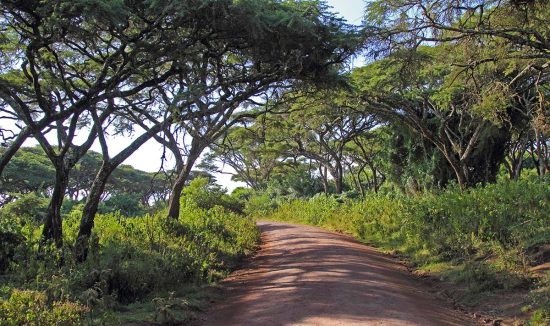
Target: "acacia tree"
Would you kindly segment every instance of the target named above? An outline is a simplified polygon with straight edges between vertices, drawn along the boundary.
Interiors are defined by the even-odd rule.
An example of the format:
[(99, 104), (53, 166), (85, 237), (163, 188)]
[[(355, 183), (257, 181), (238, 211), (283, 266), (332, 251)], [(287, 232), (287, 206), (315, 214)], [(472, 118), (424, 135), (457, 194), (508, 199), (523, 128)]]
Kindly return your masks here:
[(351, 142), (357, 137), (373, 128), (376, 124), (374, 116), (363, 112), (357, 108), (352, 98), (345, 93), (331, 92), (320, 92), (313, 96), (298, 100), (290, 106), (288, 115), (286, 117), (285, 126), (288, 130), (288, 139), (289, 154), (300, 156), (316, 161), (320, 166), (320, 173), (326, 179), (326, 173), (323, 169), (327, 170), (335, 183), (336, 193), (341, 193), (343, 189), (344, 163), (346, 145)]
[[(269, 105), (261, 108), (262, 115), (253, 120), (243, 122), (229, 129), (225, 135), (216, 142), (210, 146), (210, 151), (203, 160), (201, 164), (209, 170), (220, 172), (214, 161), (229, 166), (235, 171), (231, 173), (233, 180), (243, 182), (256, 191), (264, 190), (269, 187), (281, 194), (290, 194), (300, 196), (309, 196), (318, 192), (321, 185), (320, 176), (316, 173), (317, 163), (313, 160), (304, 158), (299, 155), (293, 155), (290, 147), (286, 142), (289, 136), (285, 126), (281, 121), (286, 117), (285, 112), (273, 111), (281, 105), (279, 101), (277, 105)], [(292, 102), (295, 98), (291, 97), (288, 101)]]
[(212, 161), (217, 160), (223, 164), (231, 167), (235, 172), (232, 179), (236, 181), (240, 181), (245, 183), (254, 190), (260, 190), (265, 188), (271, 179), (272, 175), (280, 170), (285, 164), (283, 155), (284, 153), (284, 145), (278, 141), (278, 137), (273, 137), (277, 132), (266, 123), (267, 118), (265, 113), (250, 125), (247, 123), (233, 127), (224, 136), (211, 146), (211, 151), (208, 157)]
[[(319, 79), (332, 71), (331, 65), (342, 62), (351, 52), (355, 40), (343, 36), (353, 36), (338, 20), (324, 12), (324, 7), (314, 2), (303, 2), (241, 1), (237, 3), (216, 1), (211, 3), (194, 2), (186, 9), (193, 8), (197, 11), (176, 12), (172, 17), (181, 24), (174, 24), (180, 38), (184, 36), (189, 26), (199, 26), (198, 30), (194, 30), (186, 47), (178, 47), (177, 56), (167, 56), (170, 61), (169, 78), (157, 81), (158, 87), (148, 95), (154, 103), (155, 111), (140, 101), (126, 104), (131, 110), (125, 113), (125, 118), (132, 123), (145, 119), (151, 124), (141, 124), (147, 131), (135, 141), (142, 143), (161, 131), (168, 135), (172, 121), (177, 121), (191, 138), (185, 162), (178, 161), (176, 168), (179, 172), (174, 182), (169, 202), (168, 215), (174, 218), (179, 217), (179, 205), (181, 192), (195, 162), (206, 147), (224, 133), (227, 128), (244, 118), (254, 116), (239, 105), (277, 86), (282, 86), (292, 79)], [(87, 241), (93, 227), (93, 220), (102, 191), (111, 172), (140, 145), (132, 144), (114, 158), (110, 159), (101, 121), (94, 119), (104, 158), (102, 168), (98, 173), (83, 213), (76, 249), (78, 259), (83, 260), (86, 256)], [(176, 156), (182, 155), (171, 140), (170, 148)]]
[[(0, 89), (4, 113), (23, 125), (19, 136), (9, 146), (2, 158), (2, 168), (26, 138), (32, 136), (39, 142), (56, 169), (56, 180), (43, 233), (44, 240), (53, 239), (58, 247), (62, 245), (62, 231), (60, 209), (66, 189), (69, 172), (95, 141), (99, 128), (90, 125), (101, 126), (113, 112), (119, 109), (120, 99), (127, 98), (161, 82), (173, 73), (174, 68), (166, 58), (168, 52), (186, 45), (184, 41), (175, 41), (173, 30), (166, 22), (166, 9), (161, 10), (137, 3), (131, 7), (121, 6), (117, 3), (99, 1), (95, 6), (88, 2), (70, 2), (6, 1), (2, 8), (2, 26), (13, 44), (4, 54), (11, 59), (3, 68)], [(87, 125), (90, 131), (81, 144), (76, 146), (78, 130)], [(53, 146), (51, 132), (57, 137)], [(15, 67), (20, 64), (21, 70)]]
[[(385, 181), (386, 177), (378, 165), (379, 157), (383, 149), (381, 139), (383, 138), (379, 131), (382, 126), (379, 125), (380, 129), (362, 133), (353, 139), (354, 140), (345, 147), (345, 152), (348, 168), (353, 181), (363, 197), (366, 193), (363, 184), (363, 177), (365, 178), (367, 187), (377, 193), (380, 187)], [(371, 173), (366, 172), (368, 167)]]
[(531, 94), (528, 102), (539, 102), (541, 97), (536, 95), (533, 74), (519, 66), (503, 61), (473, 67), (467, 64), (471, 59), (489, 51), (495, 51), (475, 47), (471, 44), (446, 44), (441, 46), (423, 47), (412, 50), (404, 50), (368, 66), (357, 70), (354, 74), (358, 91), (368, 109), (393, 122), (407, 126), (433, 144), (446, 160), (453, 171), (459, 184), (464, 187), (481, 182), (491, 182), (495, 180), (499, 165), (503, 162), (506, 146), (511, 136), (511, 125), (517, 124), (517, 117), (530, 113), (532, 105), (524, 101), (517, 101), (520, 96)]
[[(486, 106), (486, 115), (502, 115), (502, 109), (510, 108), (514, 111), (504, 123), (518, 141), (508, 141), (506, 146), (509, 150), (509, 170), (512, 178), (517, 178), (521, 165), (526, 139), (532, 138), (533, 151), (539, 175), (543, 176), (548, 170), (549, 163), (547, 148), (549, 111), (546, 98), (548, 91), (546, 87), (550, 68), (548, 61), (550, 57), (550, 26), (546, 23), (550, 18), (550, 2), (541, 0), (524, 1), (506, 0), (480, 0), (458, 1), (420, 0), (406, 1), (397, 0), (393, 1), (373, 1), (368, 4), (366, 17), (367, 31), (381, 41), (377, 54), (382, 53), (386, 54), (405, 49), (413, 50), (422, 45), (433, 46), (447, 45), (463, 52), (464, 56), (448, 56), (447, 64), (455, 67), (455, 76), (461, 74), (462, 79), (470, 78), (474, 82), (472, 97), (486, 98), (486, 103), (495, 101), (497, 97), (501, 98), (501, 105)], [(480, 71), (486, 70), (485, 77), (489, 76), (491, 71), (495, 72), (495, 67), (499, 67), (497, 72), (498, 78), (479, 78)], [(522, 121), (513, 115), (523, 115), (530, 127), (525, 129)], [(513, 103), (502, 103), (503, 98)], [(448, 80), (458, 78), (452, 76)]]
[[(272, 94), (276, 89), (287, 87), (294, 81), (302, 81), (325, 82), (329, 80), (336, 64), (340, 64), (353, 52), (354, 44), (353, 33), (338, 19), (326, 11), (326, 7), (316, 2), (296, 2), (274, 3), (266, 2), (243, 2), (243, 7), (235, 7), (233, 14), (240, 19), (230, 20), (230, 34), (222, 39), (204, 43), (205, 47), (201, 52), (203, 60), (191, 67), (193, 73), (186, 76), (176, 93), (167, 97), (170, 106), (187, 111), (180, 120), (182, 126), (191, 138), (185, 164), (174, 183), (169, 201), (168, 215), (173, 218), (178, 218), (181, 190), (195, 162), (206, 148), (225, 133), (229, 128), (243, 120), (258, 116), (259, 112), (249, 110), (243, 103), (256, 104), (261, 94)], [(194, 104), (182, 106), (178, 102), (191, 96)]]
[(511, 51), (501, 53), (497, 56), (487, 57), (480, 57), (472, 61), (472, 65), (480, 64), (487, 60), (493, 61), (511, 58), (533, 58), (546, 59), (550, 58), (550, 27), (547, 23), (550, 18), (550, 4), (544, 0), (519, 1), (515, 0), (469, 0), (465, 1), (441, 0), (397, 0), (387, 1), (378, 0), (369, 2), (366, 11), (366, 21), (369, 32), (376, 30), (379, 37), (387, 41), (387, 46), (394, 49), (403, 46), (411, 48), (423, 43), (434, 43), (439, 44), (445, 42), (459, 43), (473, 39), (492, 39), (502, 43), (513, 44)]
[(125, 148), (114, 156), (111, 156), (105, 135), (105, 131), (97, 118), (95, 124), (99, 137), (99, 141), (102, 152), (102, 161), (100, 169), (98, 171), (92, 184), (84, 206), (75, 248), (75, 254), (77, 261), (84, 261), (87, 256), (88, 240), (94, 224), (94, 218), (109, 178), (119, 165), (121, 164), (146, 142), (172, 122), (172, 117), (169, 116), (161, 122), (148, 129), (135, 139)]

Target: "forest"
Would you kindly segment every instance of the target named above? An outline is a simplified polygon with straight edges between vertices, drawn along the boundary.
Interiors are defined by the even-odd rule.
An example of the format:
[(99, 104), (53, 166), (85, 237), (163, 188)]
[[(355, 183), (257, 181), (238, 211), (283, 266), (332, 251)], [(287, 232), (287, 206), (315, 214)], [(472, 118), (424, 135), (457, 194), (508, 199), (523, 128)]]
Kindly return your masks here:
[[(209, 287), (223, 279), (257, 249), (261, 237), (255, 221), (272, 220), (312, 225), (339, 232), (404, 259), (414, 271), (454, 285), (451, 298), (467, 311), (493, 298), (511, 297), (515, 315), (528, 325), (548, 325), (550, 315), (550, 3), (543, 0), (369, 0), (360, 25), (352, 25), (334, 13), (324, 0), (1, 0), (0, 13), (0, 325), (98, 325), (143, 322), (170, 324), (192, 322), (208, 303)], [(156, 172), (141, 171), (126, 163), (148, 141), (163, 148)], [(216, 182), (215, 174), (231, 169), (232, 179), (246, 185), (229, 192)], [(114, 151), (113, 141), (124, 146)]]

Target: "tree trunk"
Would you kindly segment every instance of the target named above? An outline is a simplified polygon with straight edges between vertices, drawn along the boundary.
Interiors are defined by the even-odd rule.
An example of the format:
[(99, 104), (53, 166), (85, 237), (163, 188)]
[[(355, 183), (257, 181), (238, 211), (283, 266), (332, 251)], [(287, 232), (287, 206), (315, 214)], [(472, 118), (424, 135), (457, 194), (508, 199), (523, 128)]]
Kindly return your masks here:
[(335, 190), (336, 194), (341, 194), (343, 191), (343, 170), (342, 166), (340, 162), (336, 162), (336, 165), (334, 169), (331, 169), (331, 174), (334, 179), (335, 185)]
[(378, 187), (379, 187), (378, 183), (377, 172), (373, 165), (369, 167), (371, 168), (373, 175), (373, 182), (374, 192), (377, 193), (378, 193)]
[(64, 198), (66, 189), (68, 185), (69, 176), (66, 168), (62, 161), (56, 168), (56, 178), (53, 191), (48, 208), (47, 214), (42, 234), (42, 242), (45, 243), (48, 241), (53, 240), (57, 248), (61, 248), (63, 245), (62, 220), (61, 213), (61, 208)]
[(129, 145), (125, 149), (120, 152), (113, 158), (109, 158), (107, 145), (103, 136), (99, 136), (103, 151), (103, 163), (95, 178), (86, 201), (81, 220), (78, 234), (75, 246), (75, 253), (77, 261), (81, 262), (85, 260), (87, 256), (88, 246), (88, 240), (94, 225), (94, 219), (97, 212), (98, 206), (102, 198), (106, 183), (112, 172), (138, 149), (158, 132), (167, 124), (171, 122), (171, 118), (167, 118), (163, 123), (158, 123), (137, 138)]
[[(328, 188), (328, 184), (326, 167), (323, 167), (323, 165), (320, 164), (319, 166), (319, 170), (323, 184), (323, 187), (325, 195), (327, 195), (329, 190)], [(323, 168), (326, 170), (323, 173)]]
[(82, 262), (86, 260), (89, 247), (88, 241), (94, 226), (94, 219), (106, 184), (115, 167), (109, 163), (103, 162), (102, 166), (95, 178), (84, 206), (80, 223), (79, 230), (75, 245), (75, 257), (77, 262)]
[(369, 176), (367, 172), (366, 173), (364, 169), (363, 168), (363, 173), (365, 176), (367, 183), (368, 188), (370, 191), (371, 187), (371, 181)]
[(504, 164), (509, 173), (510, 179), (516, 181), (518, 181), (521, 176), (522, 167), (523, 163), (523, 158), (522, 156), (516, 157), (514, 155), (510, 155), (508, 159), (509, 159), (509, 163), (505, 161)]
[(204, 149), (206, 142), (200, 141), (195, 138), (191, 144), (191, 148), (184, 167), (179, 173), (172, 187), (168, 205), (168, 218), (179, 219), (181, 193), (189, 176), (194, 164)]
[(359, 168), (359, 169), (356, 177), (358, 181), (360, 191), (362, 199), (362, 200), (365, 199), (366, 194), (365, 191), (365, 190), (361, 181), (361, 175), (363, 172), (365, 168), (364, 165)]
[(453, 170), (457, 179), (457, 181), (461, 189), (463, 190), (466, 188), (468, 180), (467, 179), (467, 170), (466, 172), (467, 167), (452, 156), (453, 154), (449, 153), (445, 151), (442, 151), (444, 155), (445, 158)]
[(348, 164), (348, 170), (351, 176), (355, 189), (356, 189), (360, 192), (361, 192), (360, 187), (360, 181), (358, 181), (354, 172), (353, 173), (353, 168), (351, 164)]
[(542, 132), (535, 130), (535, 134), (536, 138), (538, 159), (539, 175), (543, 179), (548, 169), (548, 165), (547, 150)]

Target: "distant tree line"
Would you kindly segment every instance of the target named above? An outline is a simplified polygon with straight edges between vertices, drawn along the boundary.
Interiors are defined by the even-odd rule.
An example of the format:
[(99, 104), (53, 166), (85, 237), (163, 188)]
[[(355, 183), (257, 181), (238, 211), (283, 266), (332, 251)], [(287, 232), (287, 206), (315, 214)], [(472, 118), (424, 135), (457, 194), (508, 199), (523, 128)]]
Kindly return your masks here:
[[(5, 169), (0, 180), (0, 195), (2, 199), (1, 206), (18, 199), (22, 195), (33, 193), (47, 197), (52, 193), (55, 182), (55, 172), (40, 145), (34, 147), (23, 147), (16, 153)], [(107, 183), (101, 198), (102, 203), (125, 200), (126, 205), (140, 206), (144, 208), (153, 208), (164, 203), (169, 197), (171, 181), (174, 177), (174, 171), (145, 172), (128, 165), (122, 164), (115, 169)], [(90, 149), (82, 158), (71, 172), (66, 192), (67, 199), (74, 203), (83, 202), (88, 196), (96, 174), (101, 167), (101, 154)], [(188, 182), (198, 176), (205, 177), (215, 183), (215, 178), (207, 173), (199, 171), (192, 171)]]

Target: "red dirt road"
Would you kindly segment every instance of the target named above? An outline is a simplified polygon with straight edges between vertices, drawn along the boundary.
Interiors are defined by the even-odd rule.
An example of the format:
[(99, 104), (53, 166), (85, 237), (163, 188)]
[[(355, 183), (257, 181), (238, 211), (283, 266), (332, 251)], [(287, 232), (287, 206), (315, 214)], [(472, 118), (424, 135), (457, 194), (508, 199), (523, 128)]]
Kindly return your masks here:
[(204, 325), (223, 326), (241, 325), (245, 326), (260, 325), (264, 326), (279, 325), (467, 325), (477, 325), (475, 321), (450, 307), (444, 300), (435, 298), (397, 262), (369, 247), (358, 243), (350, 237), (325, 231), (318, 228), (271, 222), (261, 222), (263, 246), (248, 267), (233, 274), (223, 285), (225, 295), (223, 301), (212, 307), (203, 321)]

